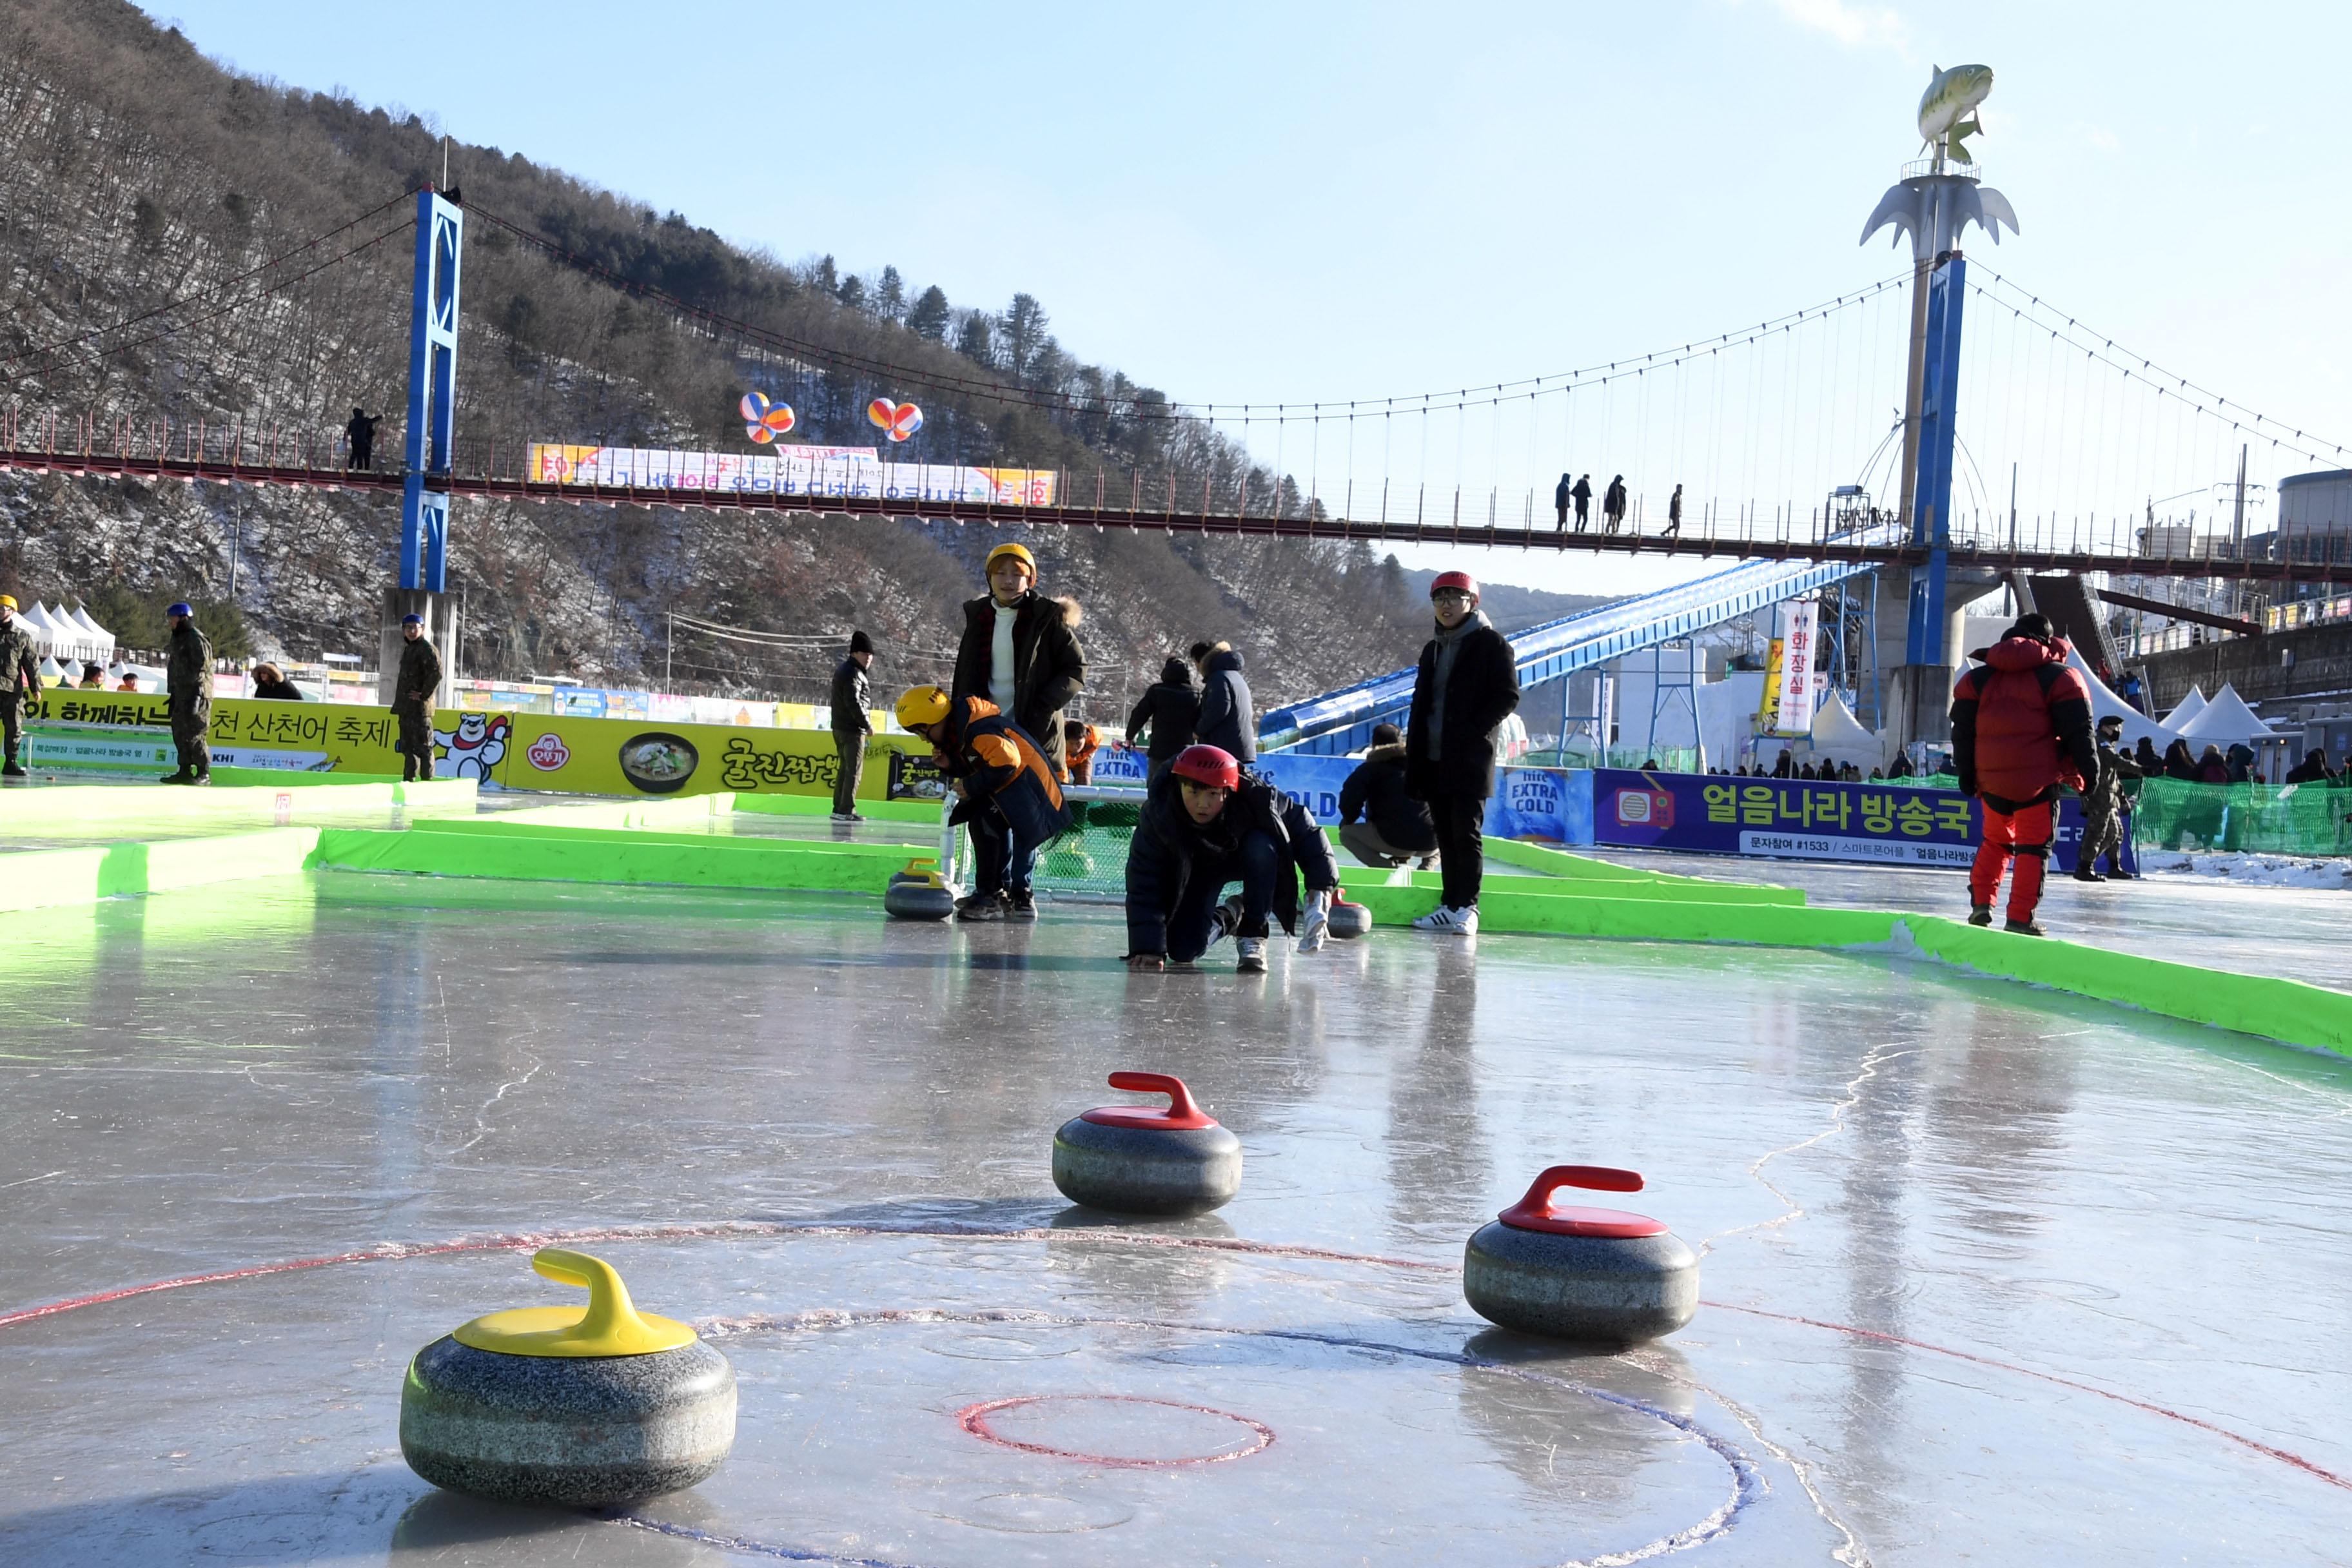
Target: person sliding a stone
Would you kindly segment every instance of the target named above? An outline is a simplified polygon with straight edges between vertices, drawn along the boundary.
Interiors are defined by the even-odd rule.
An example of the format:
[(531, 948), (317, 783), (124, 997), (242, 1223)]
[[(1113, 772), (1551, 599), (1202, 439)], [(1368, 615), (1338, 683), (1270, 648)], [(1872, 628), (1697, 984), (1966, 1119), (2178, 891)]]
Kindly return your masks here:
[(1521, 700), (1514, 649), (1478, 608), (1479, 586), (1468, 573), (1440, 574), (1430, 586), (1437, 633), (1421, 653), (1408, 722), (1407, 786), (1413, 795), (1428, 804), (1436, 836), (1443, 888), (1440, 908), (1412, 922), (1420, 930), (1475, 936), (1483, 872), (1483, 819), (1496, 781), (1496, 732)]
[(895, 707), (899, 724), (932, 743), (934, 760), (959, 800), (949, 817), (950, 826), (966, 826), (971, 841), (974, 865), (973, 890), (956, 904), (957, 918), (967, 921), (1034, 920), (1036, 914), (1031, 880), (1036, 852), (1070, 826), (1057, 769), (1026, 731), (1004, 717), (985, 697), (951, 698), (939, 686), (919, 686), (905, 691)]
[(2067, 647), (2041, 614), (2021, 616), (1997, 644), (1969, 655), (1976, 664), (1957, 681), (1950, 718), (1953, 756), (1961, 791), (1981, 802), (1984, 833), (1970, 872), (1971, 925), (1989, 926), (2001, 877), (2015, 857), (2005, 931), (2039, 937), (2047, 933), (2033, 919), (2045, 876), (2054, 805), (2063, 783), (2084, 790), (2098, 774), (2087, 687), (2067, 663)]
[[(1270, 919), (1278, 912), (1286, 931), (1296, 931), (1299, 952), (1312, 952), (1324, 944), (1338, 871), (1327, 840), (1306, 808), (1238, 764), (1229, 752), (1197, 743), (1178, 755), (1168, 774), (1152, 784), (1130, 845), (1127, 870), (1128, 966), (1141, 971), (1190, 967), (1213, 942), (1229, 933), (1236, 938), (1236, 973), (1264, 973)], [(1226, 884), (1242, 883), (1239, 898), (1220, 901)]]

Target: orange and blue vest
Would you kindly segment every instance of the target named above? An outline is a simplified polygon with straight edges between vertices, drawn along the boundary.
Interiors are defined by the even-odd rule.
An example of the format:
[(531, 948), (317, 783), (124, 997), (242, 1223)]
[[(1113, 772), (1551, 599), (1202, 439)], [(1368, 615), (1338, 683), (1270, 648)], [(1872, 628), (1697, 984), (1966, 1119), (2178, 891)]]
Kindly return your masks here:
[(964, 784), (967, 796), (953, 815), (959, 822), (992, 805), (1022, 842), (1039, 844), (1056, 837), (1069, 826), (1069, 814), (1056, 770), (1033, 738), (985, 698), (967, 697), (952, 700), (948, 716), (950, 740), (934, 749), (934, 758), (943, 773)]

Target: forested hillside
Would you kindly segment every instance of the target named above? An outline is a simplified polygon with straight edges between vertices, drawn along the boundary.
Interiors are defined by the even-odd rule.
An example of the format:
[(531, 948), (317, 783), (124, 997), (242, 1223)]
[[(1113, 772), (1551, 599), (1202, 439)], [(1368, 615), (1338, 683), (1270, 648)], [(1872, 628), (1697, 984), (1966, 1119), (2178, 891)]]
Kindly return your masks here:
[[(791, 400), (802, 418), (793, 438), (870, 446), (866, 403), (911, 391), (845, 367), (844, 361), (910, 367), (927, 416), (921, 457), (933, 461), (1169, 472), (1182, 485), (1266, 506), (1277, 479), (1203, 423), (1168, 416), (1162, 395), (1064, 351), (1039, 300), (1021, 293), (1002, 308), (957, 299), (948, 281), (846, 274), (812, 233), (802, 262), (745, 253), (694, 220), (602, 190), (517, 152), (443, 142), (425, 117), (226, 72), (122, 0), (7, 0), (0, 63), (0, 394), (19, 415), (149, 427), (159, 417), (308, 432), (315, 450), (358, 405), (391, 411), (376, 441), (380, 462), (401, 452), (414, 189), (447, 173), (469, 213), (457, 418), (461, 451), (551, 439), (740, 450), (739, 395), (753, 386)], [(593, 681), (659, 679), (668, 611), (783, 634), (868, 630), (884, 642), (884, 680), (934, 674), (995, 530), (897, 522), (746, 520), (667, 510), (460, 503), (453, 525), (451, 589), (466, 599), (465, 674), (571, 673)], [(394, 502), (324, 494), (0, 474), (0, 584), (24, 597), (226, 597), (231, 590), (260, 652), (369, 649), (399, 530)], [(1268, 705), (1402, 664), (1423, 637), (1426, 613), (1398, 570), (1360, 548), (1060, 531), (1024, 537), (1045, 564), (1044, 588), (1083, 601), (1094, 718), (1151, 679), (1167, 651), (1214, 636), (1243, 647)], [(827, 662), (817, 654), (686, 638), (676, 648), (678, 689), (805, 692)], [(571, 258), (518, 241), (504, 224), (552, 238)], [(680, 306), (632, 295), (612, 279), (659, 290)]]

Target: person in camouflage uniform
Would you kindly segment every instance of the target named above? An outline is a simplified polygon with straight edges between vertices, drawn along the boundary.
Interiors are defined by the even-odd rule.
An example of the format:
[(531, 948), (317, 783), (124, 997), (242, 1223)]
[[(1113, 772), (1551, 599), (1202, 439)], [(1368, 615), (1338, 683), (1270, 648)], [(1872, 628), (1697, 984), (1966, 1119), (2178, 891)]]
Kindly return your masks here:
[(2112, 878), (2131, 880), (2133, 874), (2125, 869), (2122, 858), (2123, 816), (2127, 807), (2126, 781), (2141, 779), (2146, 773), (2134, 760), (2117, 751), (2123, 725), (2120, 716), (2102, 717), (2096, 727), (2098, 774), (2083, 795), (2085, 826), (2074, 879), (2087, 881), (2108, 880), (2097, 872), (2096, 863), (2103, 856), (2113, 861)]
[(209, 742), (213, 652), (209, 641), (194, 625), (191, 605), (180, 601), (168, 607), (170, 632), (166, 678), (167, 707), (179, 764), (177, 771), (159, 781), (168, 784), (209, 784), (211, 763)]
[(0, 595), (0, 742), (5, 742), (5, 752), (0, 752), (0, 776), (23, 777), (27, 775), (19, 755), (25, 716), (39, 714), (42, 700), (37, 660), (31, 626), (16, 615), (17, 604), (12, 595)]
[(421, 616), (413, 613), (403, 616), (402, 630), (404, 640), (392, 708), (397, 727), (397, 745), (403, 755), (403, 775), (404, 782), (433, 778), (436, 760), (433, 722), (436, 694), (443, 676), (438, 651), (425, 635)]

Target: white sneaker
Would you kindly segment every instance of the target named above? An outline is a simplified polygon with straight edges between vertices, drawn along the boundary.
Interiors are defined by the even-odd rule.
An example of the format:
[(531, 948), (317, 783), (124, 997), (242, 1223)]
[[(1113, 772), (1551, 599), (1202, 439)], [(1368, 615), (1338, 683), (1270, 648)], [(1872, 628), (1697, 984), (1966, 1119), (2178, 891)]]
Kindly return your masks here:
[(1267, 967), (1265, 953), (1265, 940), (1260, 937), (1236, 937), (1236, 973), (1264, 973)]
[(1300, 930), (1297, 942), (1297, 950), (1301, 952), (1313, 952), (1325, 944), (1329, 931), (1328, 915), (1331, 895), (1328, 890), (1318, 890), (1308, 896), (1302, 916)]
[(1437, 910), (1412, 921), (1413, 929), (1433, 932), (1469, 936), (1476, 933), (1478, 927), (1477, 912), (1475, 906), (1461, 909), (1441, 905)]

